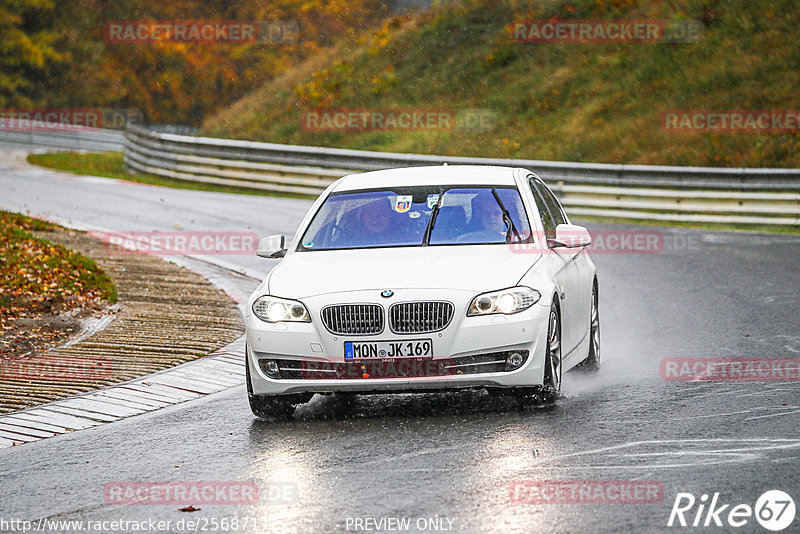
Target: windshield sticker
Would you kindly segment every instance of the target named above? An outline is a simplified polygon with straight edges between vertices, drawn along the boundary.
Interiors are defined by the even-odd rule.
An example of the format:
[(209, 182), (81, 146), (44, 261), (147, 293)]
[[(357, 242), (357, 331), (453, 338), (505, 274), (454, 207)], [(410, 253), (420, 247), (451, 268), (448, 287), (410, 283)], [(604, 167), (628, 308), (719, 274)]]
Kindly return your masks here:
[(427, 197), (427, 206), (430, 210), (431, 209), (436, 205), (439, 199), (439, 195), (437, 194), (432, 194)]
[(315, 244), (313, 241), (311, 241), (304, 243), (302, 246), (305, 248), (313, 248)]
[(396, 196), (395, 207), (395, 211), (398, 213), (403, 213), (407, 212), (411, 209), (412, 205), (412, 201), (413, 197), (409, 195)]
[(416, 211), (409, 213), (409, 217), (413, 219), (419, 218), (421, 216), (420, 212)]

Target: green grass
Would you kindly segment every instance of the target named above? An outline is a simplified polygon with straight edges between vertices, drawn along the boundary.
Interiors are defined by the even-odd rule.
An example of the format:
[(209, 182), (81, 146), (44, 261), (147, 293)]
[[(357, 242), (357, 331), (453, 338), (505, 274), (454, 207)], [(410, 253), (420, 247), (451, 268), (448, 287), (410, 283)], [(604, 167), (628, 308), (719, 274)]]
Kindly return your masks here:
[(130, 181), (151, 185), (202, 191), (294, 198), (313, 198), (308, 196), (264, 191), (224, 185), (197, 183), (147, 174), (133, 174), (128, 172), (124, 164), (122, 153), (113, 152), (95, 153), (60, 152), (50, 152), (39, 154), (29, 154), (26, 160), (32, 164), (51, 169), (81, 175), (97, 176)]
[(96, 176), (127, 180), (133, 178), (127, 171), (124, 165), (122, 153), (115, 152), (93, 153), (61, 152), (50, 152), (38, 154), (28, 154), (27, 162), (40, 166), (70, 173)]
[[(800, 167), (800, 133), (673, 133), (662, 129), (662, 112), (670, 110), (800, 110), (800, 47), (794, 46), (800, 13), (793, 0), (685, 0), (667, 3), (626, 0), (569, 3), (558, 0), (538, 2), (465, 0), (427, 13), (391, 18), (379, 31), (350, 36), (339, 42), (329, 58), (291, 70), (204, 122), (204, 135), (272, 142), (402, 152), (588, 162), (671, 165), (773, 167)], [(506, 29), (514, 19), (577, 19), (699, 19), (705, 23), (705, 35), (700, 42), (683, 44), (618, 44), (614, 43), (530, 44), (512, 42)], [(470, 108), (487, 109), (495, 114), (495, 124), (488, 130), (332, 132), (306, 131), (301, 126), (302, 113), (315, 108), (340, 109), (378, 109), (407, 108), (464, 110)]]
[(74, 306), (99, 300), (117, 302), (117, 288), (105, 273), (93, 260), (62, 246), (34, 236), (31, 232), (57, 229), (56, 225), (14, 213), (0, 211), (0, 256), (3, 260), (0, 264), (0, 326), (5, 326), (11, 320), (27, 310), (34, 309), (52, 299), (67, 300)]

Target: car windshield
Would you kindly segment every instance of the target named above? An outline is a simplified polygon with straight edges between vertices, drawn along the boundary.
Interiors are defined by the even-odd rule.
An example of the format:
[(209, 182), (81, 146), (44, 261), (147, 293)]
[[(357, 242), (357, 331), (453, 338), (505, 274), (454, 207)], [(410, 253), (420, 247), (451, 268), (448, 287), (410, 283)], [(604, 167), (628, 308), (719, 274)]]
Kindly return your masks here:
[(529, 242), (531, 238), (530, 225), (517, 188), (506, 186), (421, 186), (389, 189), (333, 193), (325, 201), (306, 230), (298, 247), (298, 251), (437, 245), (497, 244)]

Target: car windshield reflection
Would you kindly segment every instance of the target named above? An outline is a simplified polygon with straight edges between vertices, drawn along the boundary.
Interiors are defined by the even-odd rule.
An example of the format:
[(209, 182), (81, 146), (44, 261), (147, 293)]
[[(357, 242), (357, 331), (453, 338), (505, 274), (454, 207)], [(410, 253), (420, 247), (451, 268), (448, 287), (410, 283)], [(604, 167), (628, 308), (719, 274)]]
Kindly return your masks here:
[(530, 224), (517, 188), (505, 186), (465, 187), (446, 186), (421, 186), (403, 188), (332, 193), (319, 209), (300, 242), (298, 251), (450, 245), (526, 243), (531, 241)]

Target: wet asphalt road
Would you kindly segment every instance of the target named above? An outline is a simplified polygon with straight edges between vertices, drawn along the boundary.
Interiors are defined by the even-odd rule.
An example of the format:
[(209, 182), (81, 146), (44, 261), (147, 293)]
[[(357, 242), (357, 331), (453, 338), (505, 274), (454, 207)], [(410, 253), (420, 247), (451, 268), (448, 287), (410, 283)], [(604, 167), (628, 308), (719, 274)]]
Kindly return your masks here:
[[(213, 532), (212, 520), (239, 518), (239, 532), (376, 532), (357, 528), (356, 518), (410, 518), (410, 531), (435, 531), (435, 525), (460, 532), (607, 532), (714, 531), (767, 532), (752, 517), (742, 528), (666, 528), (677, 492), (719, 494), (720, 504), (753, 504), (765, 490), (781, 489), (800, 503), (800, 386), (797, 382), (668, 382), (659, 378), (659, 361), (669, 357), (800, 357), (800, 271), (800, 237), (652, 228), (664, 232), (664, 251), (654, 254), (595, 254), (601, 285), (601, 311), (604, 366), (598, 375), (565, 374), (564, 395), (555, 405), (526, 408), (479, 391), (419, 395), (359, 396), (352, 405), (339, 398), (317, 396), (287, 423), (259, 422), (250, 415), (243, 385), (205, 398), (111, 424), (0, 451), (0, 520), (171, 520), (170, 532), (189, 532), (185, 520), (197, 521)], [(0, 164), (0, 207), (123, 230), (221, 229), (292, 233), (309, 203), (305, 201), (172, 190), (30, 170), (4, 162)], [(179, 512), (177, 505), (124, 505), (104, 503), (104, 484), (118, 481), (248, 481), (257, 483), (261, 496), (256, 505), (204, 505), (194, 513)], [(510, 484), (524, 480), (651, 481), (662, 483), (663, 499), (653, 504), (530, 504), (511, 501)], [(265, 260), (229, 256), (229, 261), (265, 272)], [(649, 229), (644, 227), (585, 223), (592, 229)], [(290, 503), (273, 502), (279, 489)], [(784, 532), (800, 532), (800, 518)], [(696, 505), (685, 517), (693, 521)]]

